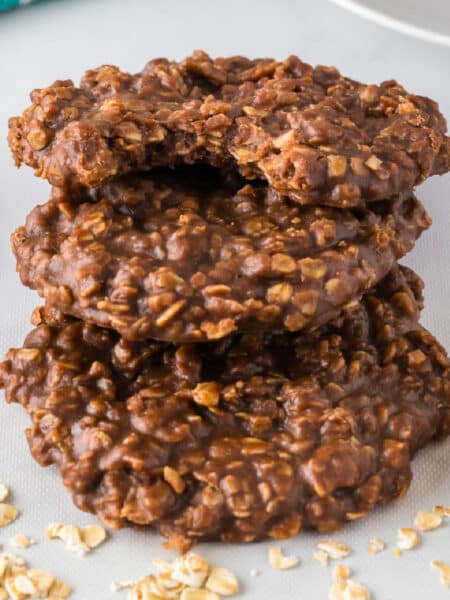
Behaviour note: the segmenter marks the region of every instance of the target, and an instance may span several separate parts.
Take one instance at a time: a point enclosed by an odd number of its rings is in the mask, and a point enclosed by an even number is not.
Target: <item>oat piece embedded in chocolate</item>
[[[0,368],[0,379],[9,402],[20,402],[33,420],[27,436],[33,457],[43,466],[56,464],[78,507],[96,514],[113,528],[135,523],[154,527],[181,550],[201,539],[248,542],[269,536],[276,539],[295,535],[301,528],[315,528],[324,533],[337,529],[345,522],[364,517],[374,505],[405,495],[411,479],[411,460],[416,451],[433,438],[448,433],[450,392],[448,360],[442,347],[417,322],[421,284],[408,270],[394,270],[376,289],[334,321],[310,333],[273,335],[235,335],[219,342],[176,347],[152,341],[131,344],[113,332],[71,318],[58,323],[56,313],[36,312],[35,321],[41,323],[28,335],[23,348],[10,351]]]
[[[397,82],[390,80],[377,85],[366,85],[342,76],[334,67],[318,66],[314,68],[293,55],[281,63],[272,59],[249,59],[238,56],[214,59],[199,51],[179,63],[165,59],[151,60],[137,76],[122,72],[113,65],[87,71],[78,88],[70,79],[31,92],[32,105],[20,116],[9,120],[9,142],[16,164],[27,163],[54,185],[98,187],[112,177],[132,171],[182,163],[207,162],[216,166],[237,169],[248,179],[265,179],[272,187],[302,203],[328,203],[338,206],[352,206],[410,190],[428,176],[449,170],[450,140],[445,137],[446,123],[435,102],[408,92]]]
[[[26,221],[11,237],[22,282],[38,291],[50,306],[98,325],[113,328],[129,340],[156,339],[180,343],[219,339],[237,330],[250,331],[299,330],[320,324],[337,315],[346,303],[355,301],[387,273],[397,259],[411,249],[416,239],[430,222],[424,208],[412,195],[402,195],[362,208],[350,210],[327,207],[300,207],[264,185],[244,185],[241,180],[227,181],[210,170],[190,167],[170,174],[166,172],[147,176],[127,176],[84,198],[84,203],[70,203],[71,194],[55,189],[52,200],[33,209]]]

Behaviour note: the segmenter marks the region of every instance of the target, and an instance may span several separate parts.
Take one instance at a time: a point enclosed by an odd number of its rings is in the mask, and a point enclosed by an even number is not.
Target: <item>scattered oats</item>
[[[171,573],[173,569],[172,564],[167,561],[165,561],[161,559],[153,559],[152,564],[162,573]]]
[[[113,581],[110,585],[110,588],[112,592],[116,592],[121,591],[125,589],[131,588],[133,584],[134,583],[130,581],[124,582],[117,582]]]
[[[128,600],[156,600],[160,599],[197,600],[219,600],[223,596],[230,596],[236,594],[239,589],[239,582],[232,572],[225,568],[214,567],[199,554],[190,553],[175,559],[172,563],[158,559],[152,561],[160,573],[156,575],[150,574],[134,582],[114,582],[110,585],[113,592],[128,589]]]
[[[259,569],[258,569],[255,568],[250,570],[250,576],[252,577],[256,577],[260,575],[261,573]]]
[[[14,575],[24,571],[26,569],[25,565],[25,561],[20,557],[10,554],[5,553],[0,555],[0,585],[3,585],[4,580],[7,576]]]
[[[48,596],[54,597],[50,594],[53,594],[57,588],[60,591],[63,587],[67,588],[66,584],[64,584],[56,579],[54,576],[39,569],[30,569],[27,573],[28,578],[30,579],[37,591],[37,596],[44,598]],[[67,594],[71,593],[69,588]]]
[[[19,575],[14,578],[14,582],[13,586],[17,592],[26,596],[31,596],[35,595],[37,591],[33,583],[27,575]]]
[[[224,568],[214,567],[213,568],[205,584],[205,588],[222,596],[231,596],[237,594],[239,590],[239,583],[235,575],[229,570]]]
[[[64,541],[67,549],[81,556],[89,552],[94,548],[100,545],[106,538],[106,532],[104,528],[99,525],[94,525],[81,528],[74,525],[68,525],[53,523],[48,526],[46,532],[47,538],[51,540],[58,539]]]
[[[95,548],[105,541],[106,537],[106,531],[102,526],[98,525],[92,525],[80,529],[83,542],[87,545],[89,549]]]
[[[65,542],[65,545],[68,550],[82,556],[91,550],[83,541],[81,535],[81,529],[73,525],[68,525],[53,523],[48,526],[46,532],[47,538],[51,540],[55,539],[59,539]]]
[[[144,596],[146,598],[145,593],[150,594],[150,600],[154,596],[158,598],[178,598],[186,585],[173,579],[170,574],[159,574],[158,576],[150,575],[144,578],[135,586],[133,588],[139,590]]]
[[[71,588],[57,579],[52,575],[39,569],[29,569],[23,559],[11,554],[2,554],[0,557],[0,600],[10,598],[14,600],[38,599],[43,600],[64,600],[71,594]]]
[[[318,561],[322,566],[326,567],[328,566],[329,558],[329,554],[323,550],[315,550],[313,554],[313,559]]]
[[[371,595],[368,589],[360,583],[350,579],[341,578],[334,581],[329,591],[329,600],[371,600]]]
[[[17,517],[17,509],[13,505],[4,503],[0,503],[0,527],[3,527],[14,521]]]
[[[269,562],[272,568],[280,570],[284,570],[292,568],[297,566],[300,562],[298,558],[294,556],[284,556],[280,547],[278,546],[274,546],[269,549]]]
[[[347,579],[350,575],[350,569],[347,565],[341,564],[337,564],[333,571],[333,578],[334,580],[341,579]]]
[[[429,531],[438,528],[442,523],[442,516],[434,512],[423,511],[419,511],[416,515],[414,521],[414,525],[419,529],[423,531]]]
[[[434,513],[443,517],[444,516],[448,517],[449,515],[450,517],[450,507],[438,505],[433,507],[433,513]]]
[[[9,494],[9,490],[7,486],[1,481],[0,482],[0,502],[4,502],[7,498]]]
[[[401,550],[398,548],[394,548],[393,553],[394,557],[399,558],[401,555]]]
[[[318,543],[317,546],[318,550],[320,550],[328,554],[329,559],[338,560],[347,557],[351,553],[351,549],[348,545],[338,542],[331,540],[327,540]]]
[[[411,528],[399,528],[397,536],[397,550],[410,550],[416,547],[420,543],[420,538],[419,534],[415,529]]]
[[[329,600],[347,600],[346,594],[347,586],[348,588],[347,580],[343,579],[336,579],[332,584],[329,590],[328,596]]]
[[[23,534],[18,534],[9,539],[9,545],[16,548],[25,549],[37,543],[35,540],[30,538]]]
[[[442,562],[434,559],[431,563],[431,566],[438,569],[440,572],[440,582],[442,587],[446,588],[450,588],[450,566]]]
[[[191,553],[177,558],[173,563],[172,567],[171,578],[175,581],[182,583],[191,588],[201,588],[204,584],[211,569],[211,565],[201,556],[197,554]]]
[[[63,600],[67,598],[71,594],[71,590],[70,586],[59,580],[55,580],[49,591],[48,600]]]
[[[215,593],[208,590],[199,589],[191,588],[186,588],[181,592],[180,600],[220,600],[220,597]]]
[[[383,551],[385,548],[385,542],[380,538],[373,538],[369,543],[368,547],[368,551],[370,555],[374,555],[378,553]]]

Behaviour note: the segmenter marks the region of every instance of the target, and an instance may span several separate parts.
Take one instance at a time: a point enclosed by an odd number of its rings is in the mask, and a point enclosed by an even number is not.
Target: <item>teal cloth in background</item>
[[[28,4],[37,0],[0,0],[0,11],[3,10],[7,10],[16,7],[16,6]]]

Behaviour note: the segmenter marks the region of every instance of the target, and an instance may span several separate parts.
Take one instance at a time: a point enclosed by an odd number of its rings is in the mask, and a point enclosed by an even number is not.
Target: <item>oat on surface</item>
[[[40,569],[28,567],[22,558],[11,554],[0,554],[0,589],[4,589],[7,595],[5,597],[14,600],[25,600],[29,599],[50,600],[64,600],[70,596],[72,590],[69,586],[52,575]]]
[[[28,536],[19,533],[9,539],[9,545],[16,548],[25,549],[37,543],[34,539],[28,537]]]
[[[433,513],[435,513],[441,516],[442,517],[449,517],[450,515],[450,506],[447,506],[437,505],[433,507]]]
[[[349,578],[351,573],[350,569],[347,565],[341,564],[339,564],[334,567],[333,572],[333,579],[345,579]]]
[[[420,535],[415,529],[411,528],[400,528],[397,533],[397,549],[402,550],[411,550],[419,545],[420,541]]]
[[[209,576],[205,584],[205,588],[222,596],[231,596],[237,594],[239,590],[239,583],[235,575],[227,569],[219,567],[213,567]]]
[[[384,550],[386,546],[385,541],[380,538],[373,538],[369,543],[368,547],[368,551],[370,555],[374,555]]]
[[[203,589],[191,588],[185,588],[182,592],[180,596],[180,600],[220,600],[220,597],[215,593],[211,591]]]
[[[327,567],[329,562],[330,557],[328,553],[329,552],[327,552],[323,550],[318,550],[316,549],[313,553],[313,559],[318,561],[322,566]]]
[[[438,560],[434,560],[431,562],[431,566],[439,570],[440,574],[440,582],[442,587],[446,588],[450,588],[450,565]]]
[[[7,499],[9,495],[9,489],[1,480],[0,483],[0,503],[4,502]]]
[[[292,555],[290,556],[286,556],[282,553],[282,549],[278,546],[274,546],[269,549],[268,553],[269,557],[269,562],[272,568],[280,570],[284,570],[292,568],[298,566],[300,562],[298,558]]]
[[[331,586],[329,592],[328,600],[371,600],[372,597],[368,589],[363,585],[356,581],[349,579],[336,579]]]
[[[18,515],[18,512],[15,506],[6,503],[0,502],[0,527],[4,527],[15,521]]]
[[[337,560],[347,557],[352,551],[351,547],[343,543],[332,540],[325,540],[318,543],[317,548],[318,550],[326,553],[330,559]]]
[[[54,523],[47,526],[46,532],[47,538],[51,540],[55,539],[59,539],[65,542],[66,548],[70,551],[81,556],[88,553],[106,540],[106,531],[101,525],[95,525],[84,527],[78,527],[74,525],[69,525]]]
[[[211,565],[205,558],[198,554],[190,553],[177,557],[173,562],[157,559],[152,561],[160,574],[150,574],[136,581],[114,582],[110,585],[113,591],[119,591],[127,589],[129,600],[153,600],[159,598],[170,598],[182,600],[218,600],[222,597],[233,596],[239,592],[239,583],[235,575],[228,569]]]
[[[172,579],[192,588],[199,588],[203,586],[211,570],[211,566],[209,562],[200,555],[194,553],[190,553],[177,558],[176,558],[172,564],[172,568],[170,575]]]
[[[439,527],[442,523],[442,516],[436,512],[430,512],[422,510],[417,513],[414,520],[414,524],[416,528],[422,531],[430,531]]]

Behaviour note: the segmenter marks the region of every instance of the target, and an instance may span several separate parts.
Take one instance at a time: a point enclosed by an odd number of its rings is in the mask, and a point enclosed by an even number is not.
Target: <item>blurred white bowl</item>
[[[450,47],[450,0],[331,0],[336,4],[364,17],[395,30],[423,40],[443,45]]]

